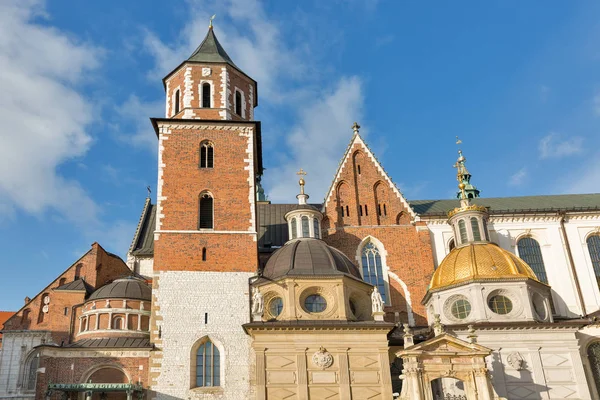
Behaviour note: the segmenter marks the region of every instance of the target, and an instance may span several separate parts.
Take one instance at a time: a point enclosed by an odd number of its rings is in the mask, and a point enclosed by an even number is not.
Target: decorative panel
[[[356,384],[375,384],[380,382],[380,375],[378,371],[351,371],[351,383]]]
[[[267,385],[280,384],[292,384],[296,383],[296,371],[267,371]]]
[[[268,355],[266,358],[266,368],[277,368],[294,369],[296,368],[295,363],[296,362],[295,357],[288,357],[276,355]]]
[[[335,383],[339,380],[337,380],[337,375],[335,372],[331,371],[314,371],[310,373],[311,379],[310,378],[310,383],[319,384],[324,384]]]
[[[353,355],[350,355],[349,358],[350,369],[363,368],[379,368],[379,357],[375,356]]]
[[[351,387],[352,399],[371,400],[383,400],[384,398],[379,387]]]
[[[297,400],[298,398],[296,391],[296,388],[267,388],[267,400]]]
[[[317,400],[340,400],[339,388],[335,387],[309,387],[309,398]]]

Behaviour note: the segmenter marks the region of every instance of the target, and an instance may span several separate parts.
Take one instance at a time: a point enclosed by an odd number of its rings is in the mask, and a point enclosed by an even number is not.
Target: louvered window
[[[200,148],[200,168],[213,168],[214,162],[214,148],[212,143],[206,141],[201,143]]]
[[[202,107],[205,108],[210,108],[211,106],[211,85],[208,83],[204,83],[202,86]]]
[[[200,196],[200,204],[199,209],[200,207],[199,215],[200,213],[199,224],[199,229],[213,229],[213,198],[207,193],[205,193]]]
[[[310,237],[309,230],[309,220],[307,216],[302,216],[301,220],[302,228],[302,237]]]
[[[460,220],[458,225],[459,225],[460,238],[461,244],[463,244],[467,242],[467,236],[466,225],[464,220]]]
[[[319,223],[317,219],[315,218],[314,217],[313,221],[314,237],[318,239],[320,238],[320,234]]]
[[[518,249],[519,257],[525,261],[532,269],[540,281],[547,284],[548,282],[544,263],[539,243],[534,239],[530,237],[524,237],[518,241],[517,245]]]
[[[296,239],[297,237],[297,219],[295,218],[293,218],[291,222],[291,228],[292,232],[291,233],[292,239]]]

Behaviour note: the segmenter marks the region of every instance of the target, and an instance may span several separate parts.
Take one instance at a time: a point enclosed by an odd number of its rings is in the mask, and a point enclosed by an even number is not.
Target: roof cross
[[[301,167],[300,170],[296,174],[300,176],[299,185],[300,183],[301,194],[304,194],[304,187],[305,183],[304,176],[308,175],[307,174]]]
[[[352,127],[353,130],[355,134],[358,134],[359,133],[359,129],[361,128],[359,124],[356,122],[355,121]]]

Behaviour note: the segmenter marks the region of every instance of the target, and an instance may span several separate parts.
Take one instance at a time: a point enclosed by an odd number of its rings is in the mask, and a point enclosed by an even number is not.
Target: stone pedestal
[[[384,321],[384,317],[385,313],[383,312],[373,312],[372,315],[375,321]]]
[[[252,322],[258,322],[262,321],[262,314],[252,314]]]

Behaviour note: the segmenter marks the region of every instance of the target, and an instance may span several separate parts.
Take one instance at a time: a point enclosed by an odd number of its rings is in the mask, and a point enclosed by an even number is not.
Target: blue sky
[[[215,33],[237,65],[258,81],[260,102],[255,118],[262,120],[266,191],[274,202],[293,201],[297,190],[295,171],[301,167],[308,171],[307,190],[315,201],[322,200],[352,132],[349,126],[357,119],[365,138],[408,199],[451,198],[456,186],[452,165],[456,158],[455,136],[460,136],[474,182],[486,197],[543,194],[600,192],[600,18],[600,2],[537,1],[523,2],[492,1],[432,2],[402,1],[260,1],[255,0],[86,2],[75,1],[7,0],[0,3],[0,118],[0,238],[0,310],[17,310],[25,296],[32,296],[89,249],[93,241],[124,257],[133,235],[148,186],[156,187],[156,140],[148,118],[164,116],[162,77],[189,55],[206,34],[208,17],[216,12]]]

